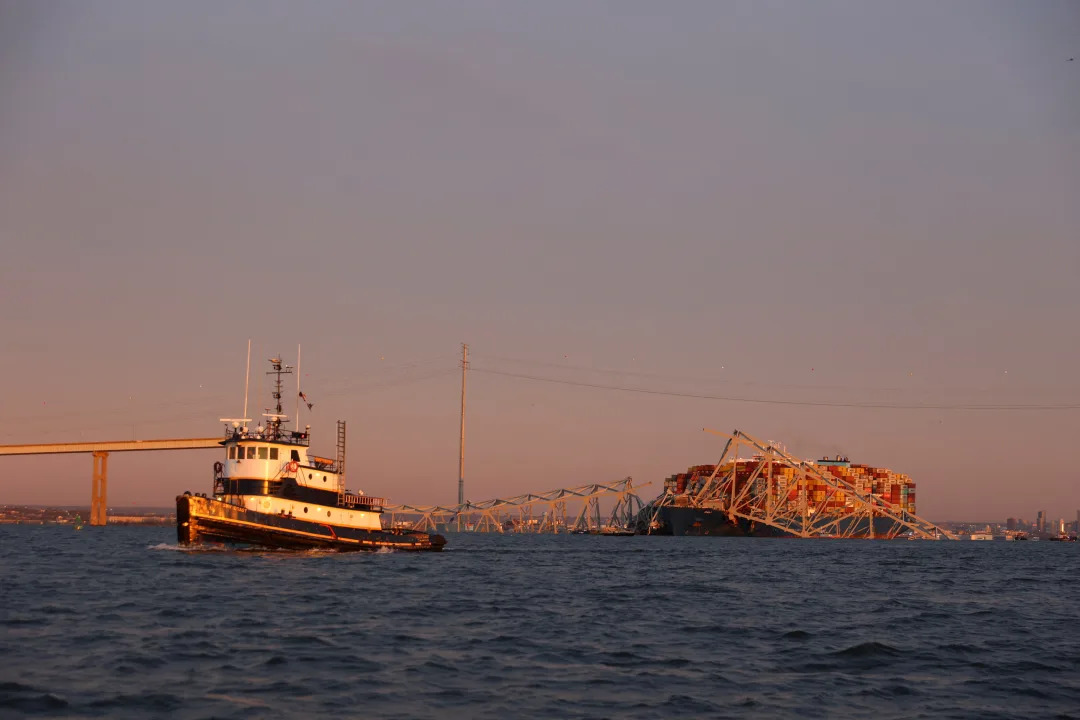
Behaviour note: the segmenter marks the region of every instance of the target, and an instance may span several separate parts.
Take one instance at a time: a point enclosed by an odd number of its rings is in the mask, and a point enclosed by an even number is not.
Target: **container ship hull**
[[[789,535],[775,528],[741,518],[731,518],[724,511],[715,508],[669,507],[661,508],[658,517],[660,524],[660,533],[678,536],[766,537],[784,537]]]
[[[442,535],[433,535],[425,532],[393,529],[378,530],[321,523],[294,517],[264,513],[198,495],[185,494],[177,497],[177,524],[178,542],[183,545],[206,543],[233,543],[273,548],[300,549],[318,548],[351,551],[374,551],[382,549],[413,551],[440,551],[447,542]]]
[[[658,517],[660,524],[659,531],[652,534],[668,534],[676,536],[778,537],[798,537],[793,534],[768,525],[741,518],[731,518],[725,511],[715,508],[701,508],[668,506],[660,509]],[[874,518],[872,534],[868,518],[852,518],[846,527],[842,520],[838,532],[848,537],[858,538],[875,537],[889,537],[895,535],[899,529],[894,521],[886,517]]]

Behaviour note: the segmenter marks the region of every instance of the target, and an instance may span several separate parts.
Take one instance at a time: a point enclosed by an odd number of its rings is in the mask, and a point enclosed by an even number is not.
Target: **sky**
[[[265,359],[276,353],[299,367],[316,452],[333,453],[335,420],[349,421],[349,487],[410,504],[453,503],[457,493],[461,342],[469,343],[465,496],[475,500],[632,477],[646,499],[658,493],[664,476],[719,458],[723,443],[701,429],[742,430],[808,458],[837,453],[914,476],[920,514],[932,520],[1074,517],[1080,506],[1080,464],[1070,454],[1080,423],[1080,60],[1080,7],[1074,2],[347,2],[0,2],[0,374],[0,444],[212,436],[242,411],[246,342],[253,341],[252,409],[268,407]],[[217,450],[112,455],[109,504],[166,506],[183,490],[208,491]],[[89,504],[91,459],[77,456],[0,457],[0,503]]]

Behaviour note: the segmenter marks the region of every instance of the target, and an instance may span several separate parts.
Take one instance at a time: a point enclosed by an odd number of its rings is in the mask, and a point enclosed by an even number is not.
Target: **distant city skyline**
[[[252,338],[251,413],[268,406],[263,360],[279,352],[292,364],[301,343],[302,423],[311,423],[316,453],[333,449],[335,420],[349,421],[349,486],[403,502],[451,504],[457,495],[460,342],[470,343],[465,497],[479,499],[633,476],[647,498],[667,476],[718,458],[723,446],[700,429],[744,430],[808,459],[837,454],[907,474],[918,484],[918,513],[932,520],[1072,515],[1080,505],[1080,471],[1061,458],[1080,422],[1080,282],[1080,66],[1075,61],[1080,14],[1074,2],[754,3],[460,3],[456,4],[15,2],[0,0],[0,369],[10,386],[0,403],[0,444],[211,436],[242,409],[246,342]],[[165,506],[181,491],[208,491],[215,451],[113,456],[110,463],[110,505]],[[0,503],[89,503],[89,457],[0,458]]]

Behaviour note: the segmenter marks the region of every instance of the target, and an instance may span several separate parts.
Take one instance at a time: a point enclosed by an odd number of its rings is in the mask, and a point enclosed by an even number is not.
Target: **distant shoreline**
[[[37,525],[64,525],[89,524],[90,510],[87,506],[8,505],[0,505],[0,524]],[[121,507],[109,509],[108,525],[120,525],[161,526],[175,524],[175,510],[167,508]]]

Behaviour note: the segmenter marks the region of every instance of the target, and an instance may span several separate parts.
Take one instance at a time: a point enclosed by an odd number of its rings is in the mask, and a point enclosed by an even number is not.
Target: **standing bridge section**
[[[107,525],[107,471],[109,454],[115,452],[129,452],[220,448],[222,440],[219,436],[213,438],[194,438],[63,443],[12,445],[0,445],[0,455],[38,455],[84,453],[91,453],[93,461],[90,524],[100,526]]]

